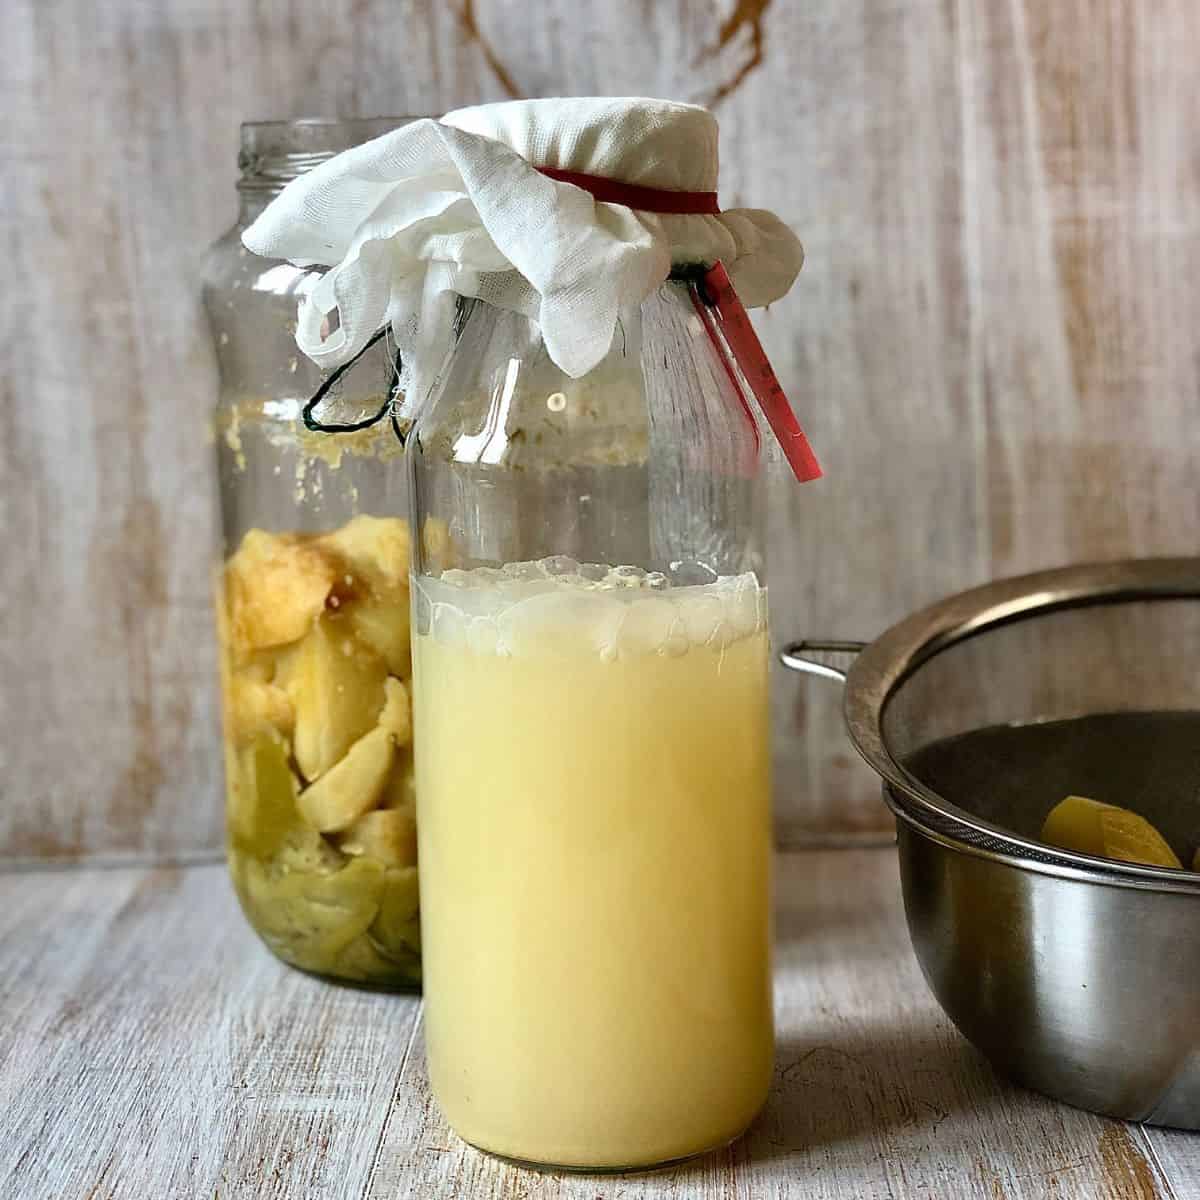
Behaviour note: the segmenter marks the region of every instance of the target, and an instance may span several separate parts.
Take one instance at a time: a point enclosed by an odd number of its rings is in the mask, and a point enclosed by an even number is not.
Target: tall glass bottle
[[[338,438],[306,430],[301,411],[322,381],[318,369],[298,352],[294,339],[297,300],[318,280],[317,272],[249,254],[240,234],[289,181],[346,148],[403,124],[407,117],[366,120],[251,123],[242,127],[238,221],[211,249],[204,268],[204,295],[220,369],[220,396],[214,421],[224,543],[216,599],[221,644],[229,865],[244,913],[267,945],[288,963],[323,975],[370,986],[404,989],[420,986],[415,824],[411,746],[407,496],[399,446],[387,421]],[[393,367],[382,346],[343,381],[338,394],[338,420],[349,422],[379,410],[389,394]]]
[[[742,1132],[766,1098],[773,1054],[770,966],[768,652],[762,532],[764,445],[731,366],[697,315],[688,284],[672,280],[623,317],[608,359],[580,380],[568,377],[549,359],[536,326],[517,314],[462,300],[457,345],[408,442],[414,520],[446,532],[415,550],[413,590],[417,781],[429,1067],[435,1094],[452,1124],[468,1142],[509,1157],[580,1168],[619,1169],[664,1162],[720,1145]]]

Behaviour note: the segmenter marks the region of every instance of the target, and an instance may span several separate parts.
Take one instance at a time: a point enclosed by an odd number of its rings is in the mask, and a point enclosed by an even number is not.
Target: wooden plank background
[[[203,248],[233,220],[237,122],[247,118],[425,112],[514,95],[651,93],[715,103],[723,128],[723,202],[772,205],[803,235],[809,260],[794,294],[759,321],[766,343],[826,464],[827,480],[800,490],[776,481],[771,595],[777,635],[871,636],[915,606],[990,576],[1076,559],[1194,550],[1200,510],[1200,155],[1196,151],[1200,9],[1192,0],[691,0],[513,3],[496,0],[111,0],[6,0],[0,144],[0,231],[8,277],[0,310],[0,397],[8,428],[0,446],[0,578],[5,602],[0,630],[0,857],[190,857],[219,847],[218,759],[208,589],[213,524],[205,420],[215,383],[197,296]],[[781,831],[789,840],[887,829],[869,774],[852,762],[832,689],[779,678],[776,709]]]

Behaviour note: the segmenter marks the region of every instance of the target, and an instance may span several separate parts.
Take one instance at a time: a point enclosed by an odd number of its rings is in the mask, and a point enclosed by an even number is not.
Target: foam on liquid
[[[720,577],[709,572],[707,582],[674,584],[666,575],[632,566],[581,564],[562,555],[536,561],[444,572],[440,578],[419,578],[414,593],[416,633],[433,635],[440,643],[466,645],[477,653],[503,656],[560,650],[568,643],[593,648],[603,661],[653,653],[676,657],[701,646],[717,653],[766,628],[766,594],[752,572]],[[693,579],[705,569],[694,567],[680,576]]]

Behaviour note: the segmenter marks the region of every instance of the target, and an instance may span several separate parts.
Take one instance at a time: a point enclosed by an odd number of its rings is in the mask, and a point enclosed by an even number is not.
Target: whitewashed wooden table
[[[903,927],[894,850],[795,851],[779,858],[777,1002],[780,1040],[775,1084],[768,1108],[741,1144],[664,1173],[624,1176],[554,1176],[514,1168],[463,1146],[443,1123],[427,1090],[419,1001],[331,987],[278,965],[243,925],[222,867],[31,870],[0,875],[0,1196],[5,1200],[151,1200],[473,1198],[603,1200],[650,1198],[1045,1197],[1200,1198],[1200,1135],[1129,1126],[1070,1109],[1000,1082],[940,1013],[922,982]]]

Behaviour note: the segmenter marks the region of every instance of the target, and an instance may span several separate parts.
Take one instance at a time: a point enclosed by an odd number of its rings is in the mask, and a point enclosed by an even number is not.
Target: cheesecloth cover
[[[291,182],[242,235],[248,249],[262,255],[328,268],[299,307],[296,341],[303,352],[324,369],[350,361],[380,328],[389,324],[404,364],[403,386],[420,397],[451,349],[455,293],[524,314],[538,323],[549,356],[570,377],[582,376],[605,358],[622,309],[640,303],[669,275],[673,265],[723,262],[745,306],[767,305],[788,291],[804,259],[798,238],[772,212],[756,209],[714,210],[718,173],[718,133],[716,119],[701,107],[653,99],[571,98],[496,103],[453,111],[439,120],[421,119],[340,154]],[[574,172],[669,193],[714,193],[712,212],[666,213],[599,201],[583,187],[549,178],[539,167]]]

